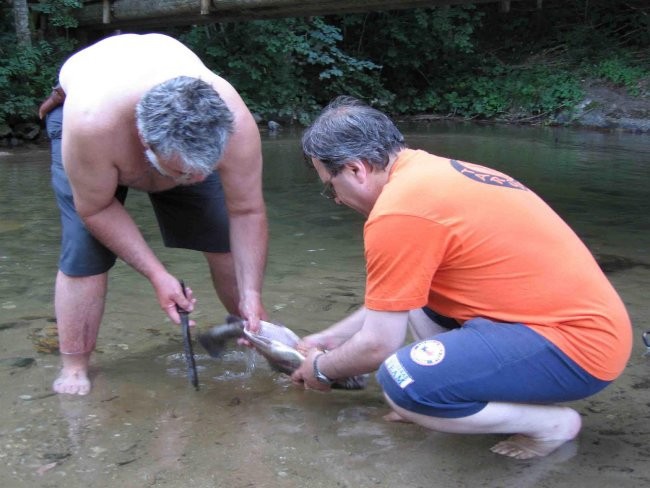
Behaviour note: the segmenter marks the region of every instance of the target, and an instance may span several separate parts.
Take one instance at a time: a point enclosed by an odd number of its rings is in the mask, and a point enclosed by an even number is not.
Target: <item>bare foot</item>
[[[498,443],[490,449],[492,452],[521,460],[546,456],[567,442],[575,438],[580,430],[581,426],[581,419],[579,414],[570,408],[566,408],[564,414],[558,417],[554,430],[546,437],[533,437],[521,434],[517,434],[512,436],[506,440]]]
[[[88,394],[91,388],[91,383],[88,374],[89,362],[91,353],[84,353],[80,354],[61,354],[62,368],[58,378],[53,382],[53,390],[58,393],[63,393],[77,395],[84,395]]]
[[[395,411],[391,411],[391,412],[387,414],[382,417],[385,421],[392,422],[413,423],[413,422],[403,417],[396,412]]]
[[[57,393],[61,393],[81,395],[86,395],[90,392],[91,384],[86,370],[70,370],[66,368],[63,368],[59,376],[53,383],[53,390]]]
[[[541,441],[523,435],[517,434],[504,441],[498,443],[489,450],[495,453],[500,454],[521,460],[536,457],[543,457],[549,454],[571,439]]]

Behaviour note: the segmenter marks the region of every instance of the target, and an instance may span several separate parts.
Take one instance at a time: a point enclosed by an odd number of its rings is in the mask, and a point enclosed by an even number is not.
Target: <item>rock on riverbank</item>
[[[586,82],[583,88],[585,96],[576,106],[545,118],[531,116],[527,118],[486,120],[482,122],[521,124],[541,124],[558,125],[570,127],[580,127],[597,130],[617,130],[640,133],[650,133],[650,78],[640,85],[638,95],[631,95],[626,88],[609,85],[604,83]],[[404,118],[405,120],[414,121],[452,120],[457,118],[438,114],[422,114]]]
[[[650,132],[650,80],[646,80],[640,88],[638,96],[631,96],[625,88],[620,88],[598,83],[589,83],[584,87],[585,97],[574,109],[562,112],[553,118],[551,123],[562,125],[577,126],[596,129],[615,129],[634,132],[645,133]]]

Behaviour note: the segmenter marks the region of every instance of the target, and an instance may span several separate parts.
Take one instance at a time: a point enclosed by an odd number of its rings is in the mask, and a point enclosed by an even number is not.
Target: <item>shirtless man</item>
[[[55,288],[55,306],[62,358],[62,371],[52,386],[57,393],[85,395],[91,390],[88,368],[104,310],[108,272],[117,256],[147,278],[153,287],[160,305],[173,322],[180,323],[176,306],[191,312],[195,302],[190,288],[184,297],[178,279],[170,274],[151,250],[123,205],[128,187],[149,193],[166,245],[202,251],[207,260],[217,295],[228,311],[245,317],[254,331],[266,314],[260,297],[267,252],[267,223],[261,185],[262,161],[260,136],[254,119],[235,89],[225,80],[214,74],[186,47],[169,36],[157,34],[138,35],[128,34],[107,38],[71,56],[62,67],[59,79],[66,103],[49,113],[47,123],[53,151],[52,177],[63,224],[62,248]]]
[[[625,306],[586,247],[564,221],[536,194],[509,176],[492,169],[407,148],[402,135],[386,115],[348,96],[334,100],[302,137],[303,149],[325,186],[322,194],[367,216],[364,231],[366,270],[365,307],[321,332],[305,337],[299,346],[307,358],[291,378],[296,384],[327,391],[332,380],[378,370],[377,379],[392,410],[387,420],[406,420],[441,432],[473,434],[499,433],[515,434],[492,447],[494,453],[521,459],[547,455],[579,433],[582,419],[574,409],[556,404],[581,399],[601,391],[621,374],[631,353],[632,329]],[[402,347],[409,327],[416,342]]]

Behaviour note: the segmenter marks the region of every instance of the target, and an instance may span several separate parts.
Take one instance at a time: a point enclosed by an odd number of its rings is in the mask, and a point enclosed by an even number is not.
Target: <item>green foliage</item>
[[[38,106],[43,98],[50,93],[52,85],[56,82],[59,64],[52,61],[65,55],[72,50],[72,42],[58,39],[51,42],[45,41],[39,41],[30,48],[20,49],[15,48],[7,55],[3,55],[0,59],[0,109],[0,123],[22,120],[29,120],[35,117]],[[0,39],[8,37],[0,36]]]
[[[40,102],[49,94],[58,77],[58,71],[61,63],[72,51],[75,45],[74,41],[61,36],[58,32],[49,39],[42,39],[34,43],[31,48],[21,48],[17,46],[15,35],[10,21],[13,17],[10,8],[3,8],[3,20],[0,24],[0,124],[35,119]],[[77,25],[70,14],[70,7],[79,6],[80,2],[75,0],[42,1],[38,4],[30,4],[30,9],[36,12],[54,12],[50,22],[61,22],[56,26],[63,27]]]
[[[650,76],[650,68],[631,62],[623,55],[620,56],[603,59],[591,68],[587,68],[587,72],[592,76],[610,81],[616,85],[626,87],[630,93],[636,95],[640,94],[638,85],[639,81]]]
[[[470,118],[476,117],[485,119],[496,118],[510,120],[534,119],[546,116],[560,109],[577,103],[583,95],[579,82],[570,72],[551,70],[544,67],[534,66],[532,67],[506,68],[500,67],[482,76],[466,76],[458,79],[448,87],[438,108],[438,112]]]
[[[72,28],[77,27],[78,23],[75,18],[71,15],[71,10],[82,7],[82,0],[41,0],[36,4],[31,4],[30,8],[32,11],[47,15],[50,24],[55,27],[68,28]]]
[[[540,120],[575,104],[582,98],[581,83],[586,78],[600,80],[627,88],[632,93],[638,93],[641,82],[650,76],[650,6],[646,0],[615,2],[608,0],[545,0],[540,11],[529,2],[513,2],[509,14],[500,13],[494,4],[461,5],[423,9],[405,9],[392,12],[240,22],[178,29],[169,32],[189,46],[210,68],[233,84],[253,111],[264,118],[305,124],[333,97],[342,93],[356,96],[388,112],[401,114],[432,113],[465,117],[516,120]],[[60,65],[75,46],[68,38],[77,23],[70,13],[83,3],[77,0],[42,0],[29,4],[33,15],[46,15],[48,28],[33,37],[38,40],[30,50],[18,50],[13,32],[11,9],[6,1],[0,7],[0,121],[33,118],[39,101],[48,94]]]
[[[338,92],[344,89],[360,94],[371,88],[374,79],[371,72],[379,68],[374,63],[354,58],[337,47],[337,42],[341,40],[341,33],[339,29],[324,22],[322,18],[309,19],[292,18],[273,21],[253,21],[194,28],[179,38],[197,53],[210,68],[227,79],[235,86],[253,111],[266,118],[275,117],[306,124],[322,103]]]
[[[445,79],[453,78],[466,67],[464,60],[473,58],[476,48],[472,34],[480,27],[482,15],[473,5],[449,8],[404,10],[396,12],[347,16],[340,19],[346,35],[344,45],[347,50],[357,49],[356,55],[367,57],[382,65],[381,82],[387,91],[380,96],[375,96],[376,104],[385,106],[396,112],[407,113],[436,110],[444,95],[442,88]],[[380,36],[372,35],[380,31]]]

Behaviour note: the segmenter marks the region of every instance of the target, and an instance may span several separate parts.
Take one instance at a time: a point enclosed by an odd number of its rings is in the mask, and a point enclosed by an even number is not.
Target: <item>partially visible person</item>
[[[83,395],[91,391],[88,369],[104,310],[108,272],[118,256],[150,281],[162,309],[174,323],[180,323],[176,306],[191,312],[196,302],[190,287],[185,297],[177,278],[170,273],[152,251],[123,204],[129,187],[149,194],[166,246],[201,251],[205,256],[218,297],[229,312],[243,316],[254,331],[266,314],[260,297],[267,252],[267,222],[261,182],[262,162],[260,135],[254,119],[236,90],[225,80],[211,72],[191,50],[169,36],[157,34],[140,35],[128,34],[107,38],[71,56],[60,69],[59,86],[41,108],[40,116],[47,114],[47,129],[52,142],[52,181],[62,218],[62,247],[55,287],[55,306],[63,368],[52,386],[56,392]]]
[[[561,218],[534,192],[509,176],[486,167],[407,148],[401,133],[386,115],[348,96],[335,99],[303,134],[302,147],[325,186],[324,194],[366,216],[364,239],[367,276],[364,308],[330,327],[305,338],[299,347],[308,357],[292,377],[294,383],[326,392],[332,379],[374,371],[392,410],[386,419],[409,421],[441,432],[474,434],[501,433],[514,435],[492,447],[493,452],[520,459],[546,455],[577,436],[582,426],[579,412],[558,403],[581,399],[601,391],[621,374],[631,353],[631,324],[623,303],[584,244]],[[403,347],[409,327],[416,341]]]

